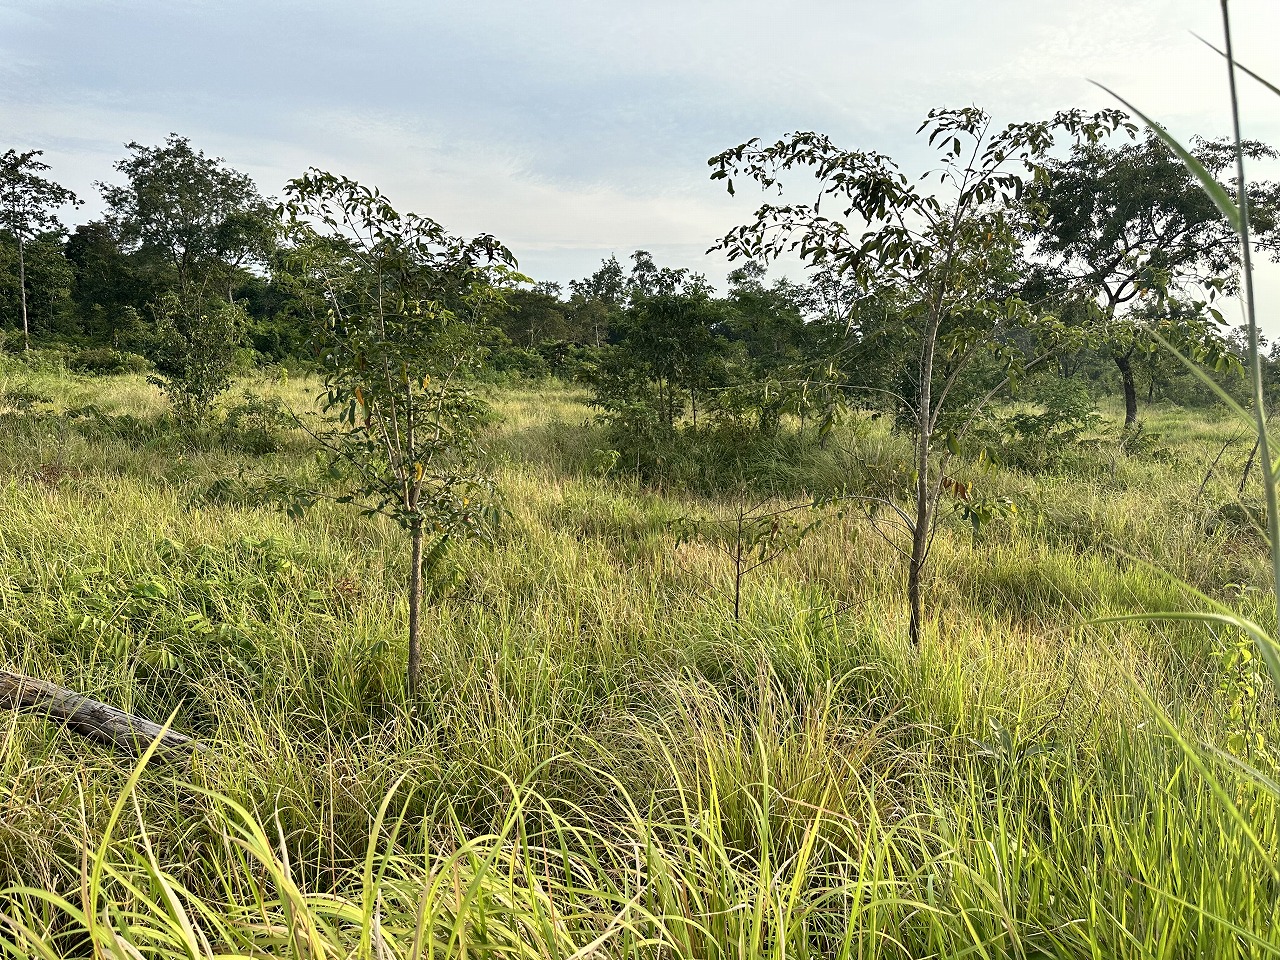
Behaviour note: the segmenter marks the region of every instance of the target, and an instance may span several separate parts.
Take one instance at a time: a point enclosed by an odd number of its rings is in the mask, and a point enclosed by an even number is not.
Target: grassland
[[[410,716],[402,700],[405,542],[397,529],[334,504],[298,519],[205,495],[217,477],[313,471],[306,438],[231,430],[182,433],[166,423],[160,398],[140,377],[88,379],[9,361],[0,378],[9,400],[0,435],[0,662],[197,734],[214,748],[186,763],[138,768],[30,715],[0,714],[0,935],[9,955],[388,957],[1261,957],[1280,953],[1279,796],[1232,774],[1231,756],[1276,777],[1277,707],[1242,636],[1179,622],[1105,622],[1109,616],[1202,607],[1184,583],[1251,616],[1267,619],[1265,543],[1229,510],[1250,443],[1217,413],[1154,409],[1146,423],[1159,437],[1125,451],[1114,427],[1051,472],[968,465],[972,488],[1017,504],[976,533],[957,515],[944,518],[927,593],[932,617],[919,651],[907,646],[902,560],[857,510],[832,511],[800,546],[745,580],[742,619],[732,619],[729,562],[710,543],[677,541],[673,520],[722,515],[771,488],[787,503],[840,487],[891,491],[906,478],[907,446],[879,419],[849,422],[825,449],[787,439],[743,455],[753,490],[663,487],[596,470],[607,442],[574,390],[553,385],[494,391],[500,421],[487,445],[508,512],[493,543],[458,551],[454,578],[430,609],[419,711]],[[305,405],[309,385],[262,378],[245,388]]]

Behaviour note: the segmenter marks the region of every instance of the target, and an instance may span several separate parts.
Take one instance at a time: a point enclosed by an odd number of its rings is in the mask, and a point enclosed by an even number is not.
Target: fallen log
[[[0,669],[0,704],[18,710],[42,711],[51,718],[62,721],[70,729],[107,746],[140,755],[150,744],[159,739],[159,750],[191,753],[209,749],[198,741],[148,720],[141,718],[52,683]]]

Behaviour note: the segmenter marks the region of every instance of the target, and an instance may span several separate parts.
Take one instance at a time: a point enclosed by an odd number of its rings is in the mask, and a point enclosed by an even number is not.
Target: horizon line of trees
[[[720,245],[743,260],[719,294],[701,273],[658,265],[647,251],[636,250],[625,267],[614,255],[589,276],[564,285],[512,275],[484,319],[482,343],[488,369],[507,375],[554,375],[586,382],[598,407],[633,433],[697,425],[713,417],[747,420],[770,434],[788,413],[823,430],[848,404],[884,408],[902,418],[919,390],[914,341],[918,319],[895,285],[829,268],[820,249],[788,248],[811,267],[806,282],[767,278],[765,263],[784,252],[777,229],[820,208],[765,206],[774,223],[749,246],[733,233]],[[279,207],[263,197],[251,179],[173,133],[159,146],[130,143],[114,168],[121,183],[96,182],[106,207],[103,217],[66,228],[55,212],[80,200],[49,177],[38,151],[7,151],[0,159],[0,325],[9,341],[81,347],[82,364],[105,370],[146,361],[163,377],[203,384],[191,403],[204,407],[229,384],[233,361],[308,364],[314,324],[287,272],[288,242]],[[1013,369],[1013,353],[1046,353],[1039,368],[1123,394],[1127,428],[1137,423],[1140,401],[1165,396],[1186,402],[1211,396],[1160,346],[1160,337],[1223,374],[1244,349],[1214,302],[1232,291],[1230,271],[1238,256],[1233,233],[1179,163],[1154,137],[1136,138],[1125,117],[1108,134],[1047,156],[1019,193],[999,241],[1001,296],[1015,293],[1038,318],[1053,316],[1058,327],[1050,343],[1041,324],[1009,322],[989,330],[998,348],[964,376],[971,391]],[[1262,182],[1249,188],[1260,247],[1275,256],[1280,186]],[[818,214],[824,242],[847,241],[867,218],[847,209],[843,217]],[[1198,140],[1195,154],[1215,175],[1230,172],[1224,142]],[[792,142],[827,150],[822,163],[845,155],[798,133]],[[1251,158],[1275,157],[1272,147],[1248,143]]]

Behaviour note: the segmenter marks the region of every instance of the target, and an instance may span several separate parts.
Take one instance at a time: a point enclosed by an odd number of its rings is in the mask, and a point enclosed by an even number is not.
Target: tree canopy
[[[1050,159],[1045,165],[1046,177],[1036,183],[1026,199],[1033,254],[1032,281],[1060,299],[1080,298],[1096,306],[1090,330],[1121,372],[1126,404],[1126,425],[1132,425],[1137,417],[1133,361],[1159,349],[1149,332],[1154,324],[1178,346],[1202,359],[1214,360],[1227,354],[1219,315],[1208,306],[1216,294],[1235,292],[1240,239],[1186,167],[1152,132],[1140,140],[1117,143],[1108,140],[1077,144],[1067,157]],[[1248,185],[1257,248],[1276,255],[1280,202],[1280,185],[1259,180]],[[1211,174],[1221,178],[1235,163],[1227,140],[1194,140],[1191,152]],[[1243,145],[1246,155],[1254,160],[1277,157],[1275,149],[1252,140]],[[1159,323],[1176,315],[1179,323]]]
[[[126,178],[125,184],[97,184],[109,209],[108,220],[124,248],[136,251],[173,272],[178,288],[204,297],[211,291],[226,291],[238,269],[263,261],[269,250],[274,214],[249,176],[228,167],[223,160],[193,148],[188,139],[171,133],[163,146],[148,147],[134,141],[126,145],[131,154],[114,165]]]

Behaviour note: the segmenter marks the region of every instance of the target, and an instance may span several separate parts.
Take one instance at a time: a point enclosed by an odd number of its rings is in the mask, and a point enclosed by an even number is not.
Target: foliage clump
[[[154,306],[155,327],[148,339],[148,352],[155,371],[147,380],[160,388],[171,403],[175,416],[183,423],[196,423],[208,418],[217,399],[230,388],[237,370],[240,336],[246,321],[245,312],[239,304],[214,301],[199,305],[170,292],[163,296]]]

